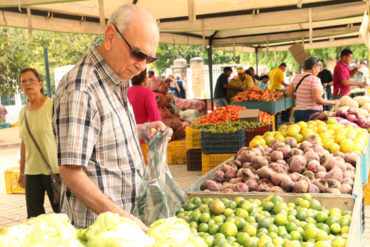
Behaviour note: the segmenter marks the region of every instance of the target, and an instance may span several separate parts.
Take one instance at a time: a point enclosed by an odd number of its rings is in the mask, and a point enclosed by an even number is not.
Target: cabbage
[[[357,108],[359,107],[359,103],[358,102],[353,100],[348,96],[344,96],[339,100],[340,106],[348,106],[352,108]]]
[[[87,247],[103,247],[107,246],[112,247],[120,246],[129,247],[148,247],[153,245],[154,241],[151,237],[147,236],[141,229],[139,225],[132,221],[126,218],[121,217],[117,214],[114,214],[110,212],[106,212],[99,215],[96,221],[88,228],[79,232],[79,236],[81,241],[85,242]]]
[[[179,247],[194,247],[198,246],[202,247],[206,247],[208,246],[203,239],[197,236],[191,231],[187,222],[182,219],[177,218],[173,217],[171,218],[158,220],[151,225],[149,230],[148,230],[147,234],[155,239],[155,243],[153,247],[170,247],[174,246]]]
[[[40,247],[44,246],[77,247],[83,246],[77,238],[77,233],[75,228],[70,223],[68,216],[64,214],[45,214],[29,220],[23,224],[16,225],[11,227],[3,228],[0,232],[0,246],[29,246]]]

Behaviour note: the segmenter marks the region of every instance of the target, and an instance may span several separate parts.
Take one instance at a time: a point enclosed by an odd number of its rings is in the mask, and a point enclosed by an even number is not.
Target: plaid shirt
[[[58,148],[58,165],[76,165],[84,167],[84,171],[96,186],[112,201],[126,211],[133,213],[136,198],[140,196],[142,189],[140,175],[143,175],[145,165],[139,141],[138,134],[132,107],[127,98],[127,90],[128,82],[122,82],[94,47],[89,50],[88,52],[74,68],[64,76],[59,85],[54,98],[53,126]],[[71,192],[63,182],[62,186],[61,211],[67,214],[76,228],[86,228],[96,220],[97,214],[90,210],[77,198]]]

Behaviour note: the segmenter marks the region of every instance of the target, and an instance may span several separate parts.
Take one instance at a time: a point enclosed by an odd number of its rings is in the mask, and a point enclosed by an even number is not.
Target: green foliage
[[[26,29],[6,27],[0,27],[0,71],[2,71],[0,78],[0,95],[6,95],[15,93],[18,89],[18,77],[19,73],[23,68],[32,67],[38,70],[43,79],[45,87],[45,81],[44,47],[48,48],[49,67],[52,92],[54,89],[54,68],[65,65],[78,63],[77,62],[89,47],[95,37],[91,35],[76,34],[62,33],[33,30],[32,34],[30,37]]]

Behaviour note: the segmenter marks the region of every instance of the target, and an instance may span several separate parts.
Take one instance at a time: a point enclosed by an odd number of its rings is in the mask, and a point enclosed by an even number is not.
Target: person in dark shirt
[[[259,77],[255,72],[254,68],[252,67],[250,67],[250,69],[249,67],[247,71],[246,69],[246,73],[249,75],[253,78],[253,81],[256,85],[257,83],[257,82],[262,80],[262,77]]]
[[[218,107],[226,106],[229,104],[226,98],[226,96],[227,88],[239,90],[241,91],[241,89],[237,87],[229,85],[228,83],[228,79],[232,73],[232,71],[231,67],[226,67],[225,66],[224,71],[218,78],[216,83],[215,92],[214,90],[215,103],[216,103]]]
[[[178,97],[185,99],[186,99],[186,91],[187,89],[184,81],[182,80],[181,79],[180,75],[176,75],[176,82],[180,90],[179,92],[179,96]]]
[[[321,64],[322,64],[321,68],[321,72],[318,75],[318,76],[321,80],[321,82],[323,86],[325,96],[323,98],[328,100],[332,100],[332,94],[331,87],[333,84],[333,76],[331,72],[332,71],[327,70],[326,67],[326,66],[322,60],[321,59]],[[330,111],[332,107],[331,105],[326,105],[322,107],[324,111]]]

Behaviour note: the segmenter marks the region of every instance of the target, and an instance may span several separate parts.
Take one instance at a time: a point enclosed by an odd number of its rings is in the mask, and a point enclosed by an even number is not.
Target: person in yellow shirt
[[[288,84],[284,82],[284,73],[286,69],[287,65],[285,63],[281,63],[278,68],[273,69],[270,73],[269,76],[270,80],[269,89],[272,90],[281,89],[282,87],[282,85],[286,87],[288,86]]]
[[[230,102],[232,97],[236,96],[239,91],[244,91],[248,89],[249,88],[254,86],[253,78],[250,75],[246,74],[245,70],[241,68],[240,68],[236,71],[238,72],[238,76],[231,80],[230,81],[228,84],[232,86],[240,88],[240,90],[232,89],[228,88],[227,91],[227,95],[226,95],[228,102]]]

